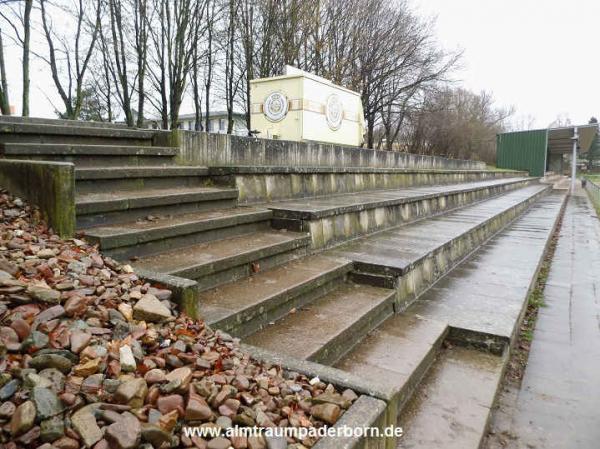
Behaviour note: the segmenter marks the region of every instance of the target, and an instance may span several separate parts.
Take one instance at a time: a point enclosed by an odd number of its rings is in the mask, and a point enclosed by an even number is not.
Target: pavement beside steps
[[[499,407],[492,425],[492,432],[507,435],[503,448],[600,449],[600,222],[585,192],[579,187],[568,201],[559,238],[544,293],[546,306],[540,309],[527,366],[521,388],[517,391],[504,391],[499,401]]]

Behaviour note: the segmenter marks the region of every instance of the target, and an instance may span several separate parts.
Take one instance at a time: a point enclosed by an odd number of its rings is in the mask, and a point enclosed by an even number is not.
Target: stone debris
[[[291,426],[304,427],[333,425],[358,396],[351,390],[341,392],[317,379],[285,371],[281,367],[257,362],[241,351],[238,340],[179,313],[169,290],[140,279],[131,268],[99,253],[98,248],[78,239],[64,240],[53,234],[40,219],[39,211],[0,191],[0,320],[0,449],[35,447],[46,449],[115,449],[189,447],[216,449],[240,448],[310,448],[317,440],[267,439],[262,437],[214,438],[187,437],[180,431],[183,425],[210,427],[225,430],[234,426]]]

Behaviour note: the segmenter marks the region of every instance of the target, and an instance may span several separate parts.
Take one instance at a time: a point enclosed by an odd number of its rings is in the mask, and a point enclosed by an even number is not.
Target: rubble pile
[[[53,234],[41,220],[39,211],[0,190],[0,448],[76,449],[81,447],[104,449],[191,447],[215,449],[309,448],[317,441],[309,436],[298,442],[292,437],[188,437],[182,431],[183,425],[226,430],[235,426],[264,427],[318,427],[334,424],[357,397],[350,389],[340,394],[332,385],[253,360],[241,351],[237,340],[178,313],[169,290],[139,279],[131,268],[99,253],[97,248],[77,239],[64,240]]]

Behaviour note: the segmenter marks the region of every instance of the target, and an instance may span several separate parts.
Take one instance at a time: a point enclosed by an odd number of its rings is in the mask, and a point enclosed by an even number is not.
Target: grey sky
[[[518,116],[531,116],[535,118],[535,126],[545,127],[559,115],[568,115],[574,124],[586,123],[592,115],[600,116],[600,93],[597,86],[600,76],[600,55],[597,50],[600,39],[600,3],[596,0],[504,0],[500,1],[480,0],[414,0],[414,5],[425,14],[437,16],[437,33],[441,42],[447,47],[464,49],[464,69],[457,74],[467,88],[478,90],[484,89],[493,92],[499,104],[516,106]]]
[[[534,126],[545,127],[559,115],[569,116],[573,123],[585,123],[593,115],[600,116],[600,93],[596,87],[600,74],[600,56],[596,50],[600,35],[600,3],[596,0],[505,0],[501,1],[479,0],[411,0],[414,7],[424,15],[437,17],[437,34],[440,42],[447,48],[462,48],[464,52],[463,68],[455,75],[465,87],[475,90],[485,89],[493,93],[499,105],[515,106],[517,113],[516,121],[523,117],[535,119]],[[60,104],[46,66],[36,59],[32,67],[31,115],[53,117],[54,111],[50,101]],[[11,84],[12,102],[20,112],[20,55],[16,48],[9,45],[7,63]],[[189,112],[185,106],[183,112]]]

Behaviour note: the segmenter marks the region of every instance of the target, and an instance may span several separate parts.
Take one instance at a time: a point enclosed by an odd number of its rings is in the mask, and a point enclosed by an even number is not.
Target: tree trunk
[[[4,54],[3,44],[2,37],[2,32],[0,28],[0,112],[4,115],[10,115],[10,110],[8,90],[8,86],[5,67]]]
[[[146,74],[147,60],[148,43],[147,45],[148,33],[147,0],[136,0],[136,6],[138,9],[136,16],[137,25],[136,42],[138,69],[138,96],[137,127],[141,129],[144,125],[145,81]]]
[[[30,90],[29,67],[31,24],[30,16],[33,4],[33,0],[26,0],[25,2],[24,19],[23,17],[24,32],[22,54],[22,79],[23,83],[22,100],[22,116],[26,117],[29,116],[29,94]]]
[[[231,134],[233,130],[233,114],[234,98],[235,94],[233,90],[235,69],[234,64],[234,44],[235,38],[234,21],[235,13],[234,0],[230,0],[229,22],[228,35],[228,46],[227,63],[228,67],[226,67],[227,77],[226,84],[227,82],[227,115],[228,119],[227,134]]]
[[[367,148],[369,149],[373,149],[374,143],[374,114],[369,114],[369,116],[367,119]]]

